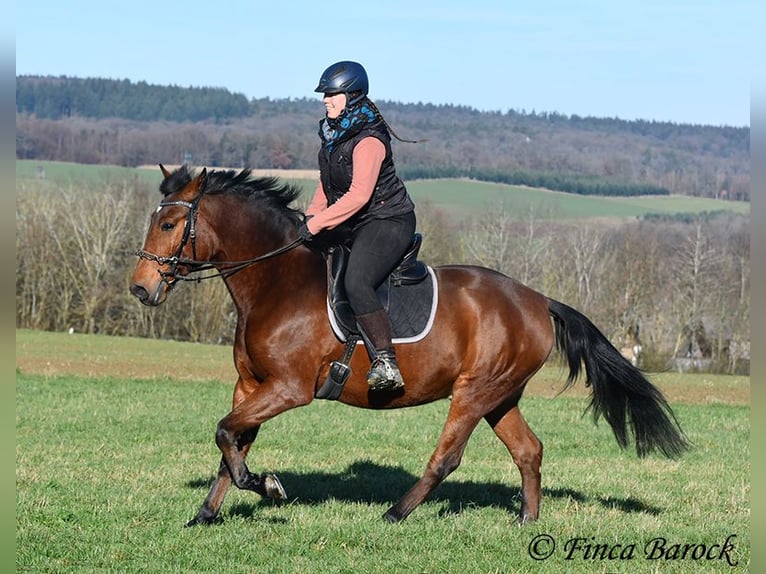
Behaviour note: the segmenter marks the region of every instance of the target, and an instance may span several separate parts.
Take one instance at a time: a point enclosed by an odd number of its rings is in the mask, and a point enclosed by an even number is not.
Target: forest
[[[392,128],[400,136],[420,143],[393,142],[398,168],[404,179],[462,177],[539,187],[575,193],[603,195],[657,195],[676,194],[750,201],[750,127],[692,125],[639,120],[635,121],[520,110],[483,112],[464,106],[379,101],[377,105]],[[316,169],[317,129],[323,110],[319,99],[250,99],[222,88],[185,88],[119,80],[20,76],[16,77],[16,158],[130,166],[161,163],[272,169]]]

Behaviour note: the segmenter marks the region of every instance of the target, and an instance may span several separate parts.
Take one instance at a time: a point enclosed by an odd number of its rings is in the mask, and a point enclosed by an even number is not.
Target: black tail
[[[670,458],[677,458],[690,447],[674,414],[663,395],[640,371],[621,355],[618,351],[589,319],[575,309],[554,300],[548,299],[549,312],[553,318],[557,348],[566,357],[570,371],[567,380],[567,387],[572,385],[578,378],[584,364],[587,385],[592,387],[592,398],[589,407],[596,422],[603,415],[611,427],[618,443],[623,448],[628,447],[629,437],[627,424],[630,424],[638,456],[642,457],[655,450]]]

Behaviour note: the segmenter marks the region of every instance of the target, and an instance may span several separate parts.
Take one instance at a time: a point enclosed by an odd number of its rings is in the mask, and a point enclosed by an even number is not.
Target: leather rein
[[[250,259],[237,261],[215,261],[197,259],[196,250],[196,222],[199,203],[205,191],[201,191],[193,201],[189,202],[180,200],[172,201],[163,201],[158,204],[157,211],[169,206],[181,206],[189,209],[183,235],[180,243],[174,254],[168,257],[162,256],[140,249],[133,254],[142,259],[170,266],[169,271],[157,270],[163,280],[171,289],[177,281],[198,281],[218,277],[227,278],[253,264],[282,254],[300,245],[304,240],[299,237],[288,244],[256,257]],[[215,269],[216,273],[200,276],[177,275],[178,266],[186,266],[190,268],[189,273],[198,273]],[[192,259],[180,257],[189,240],[192,246]]]

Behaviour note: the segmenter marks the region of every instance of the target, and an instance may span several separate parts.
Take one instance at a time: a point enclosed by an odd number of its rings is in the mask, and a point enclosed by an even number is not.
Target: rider
[[[350,61],[341,61],[330,66],[322,74],[315,92],[322,93],[327,116],[319,122],[320,147],[318,158],[320,177],[318,187],[306,212],[306,220],[299,231],[301,237],[307,241],[320,232],[342,226],[350,233],[351,250],[346,269],[345,282],[349,302],[371,359],[371,366],[367,376],[368,385],[375,390],[403,388],[404,384],[395,356],[389,317],[375,293],[376,289],[400,261],[411,243],[416,226],[414,206],[405,186],[396,173],[392,156],[391,139],[392,131],[373,102],[368,97],[368,76],[361,64]]]

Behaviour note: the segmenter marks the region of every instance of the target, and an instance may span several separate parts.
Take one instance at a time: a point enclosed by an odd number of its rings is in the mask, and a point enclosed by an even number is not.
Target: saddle
[[[430,311],[432,297],[427,294],[432,290],[432,283],[426,280],[430,275],[428,266],[417,259],[422,242],[422,235],[416,232],[409,247],[398,266],[377,289],[376,293],[391,321],[394,339],[412,337],[416,331],[421,330],[425,327]],[[328,258],[328,303],[330,311],[330,319],[334,330],[341,340],[346,340],[349,335],[360,335],[359,330],[345,290],[345,272],[351,249],[345,245],[338,245],[331,248]]]
[[[437,306],[437,291],[436,277],[431,268],[417,259],[422,242],[422,234],[416,233],[400,264],[375,291],[391,322],[394,343],[417,342],[430,331]],[[334,245],[328,251],[327,259],[328,273],[328,317],[335,335],[346,344],[342,356],[331,364],[330,371],[324,384],[316,393],[315,397],[333,400],[339,397],[351,371],[349,364],[355,348],[362,339],[344,287],[345,272],[351,249],[345,245]]]

